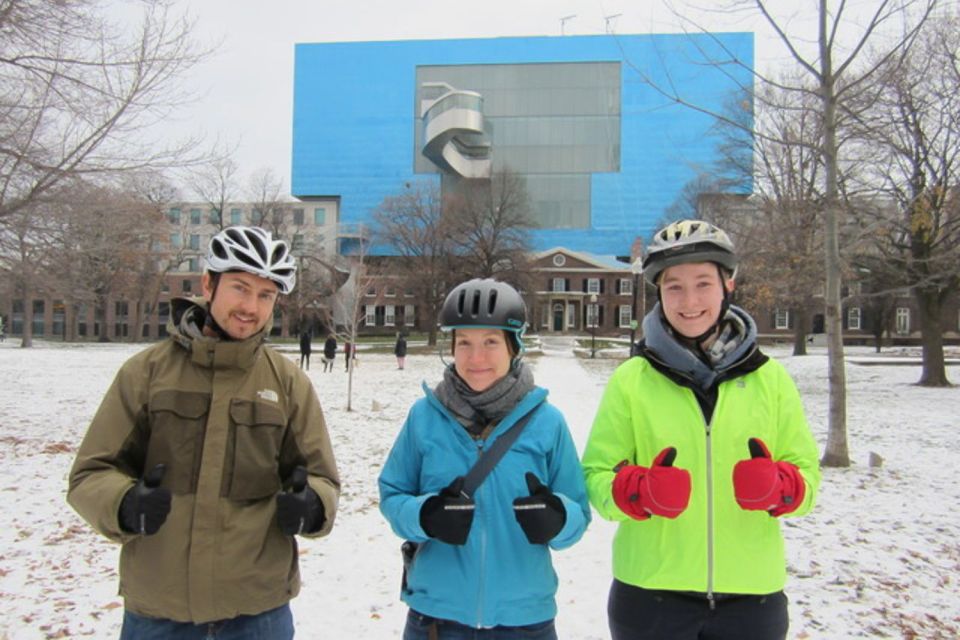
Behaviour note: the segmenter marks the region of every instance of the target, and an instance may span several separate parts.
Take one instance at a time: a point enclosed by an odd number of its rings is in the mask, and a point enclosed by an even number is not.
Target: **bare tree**
[[[825,466],[850,466],[846,422],[846,379],[843,355],[841,281],[843,269],[840,252],[842,160],[840,154],[842,139],[839,134],[840,117],[855,118],[856,97],[876,81],[879,68],[903,58],[936,5],[936,0],[877,0],[866,17],[854,16],[846,0],[816,0],[815,34],[805,34],[794,6],[765,0],[731,0],[720,10],[736,12],[752,12],[761,17],[781,42],[794,63],[810,81],[811,85],[792,86],[782,85],[776,80],[754,72],[756,81],[803,93],[814,92],[823,133],[813,146],[824,166],[823,229],[825,300],[825,326],[827,335],[829,392],[828,439],[821,462]],[[714,113],[678,94],[673,85],[655,81],[642,69],[633,67],[647,82],[670,100],[725,119],[722,114]],[[714,41],[721,53],[703,51],[706,60],[721,67],[732,65],[748,67],[753,72],[752,66],[724,46],[717,37]],[[864,64],[865,52],[872,48],[880,53],[868,64]],[[809,49],[805,45],[812,42],[816,45]]]
[[[960,198],[957,191],[960,180],[960,76],[957,72],[957,52],[960,47],[957,18],[944,18],[928,21],[923,34],[905,59],[883,64],[877,89],[864,99],[863,116],[855,129],[863,144],[865,162],[869,162],[886,198],[896,204],[893,213],[889,207],[873,207],[863,212],[871,216],[867,223],[874,228],[872,251],[884,258],[874,264],[874,271],[885,269],[910,288],[919,308],[923,365],[919,384],[927,386],[949,386],[944,359],[942,312],[947,299],[960,291]]]
[[[192,23],[173,14],[166,3],[156,0],[139,3],[143,8],[140,24],[134,29],[122,29],[111,21],[94,1],[54,2],[46,0],[6,0],[0,3],[0,136],[0,221],[43,201],[59,185],[70,178],[104,176],[191,161],[194,140],[169,147],[149,138],[143,132],[187,99],[178,85],[180,76],[207,55],[192,42]]]
[[[489,180],[464,180],[444,203],[444,214],[450,226],[453,251],[458,259],[459,273],[463,278],[492,277],[511,282],[523,289],[528,288],[531,277],[529,258],[531,245],[529,232],[533,225],[530,213],[530,204],[522,178],[509,171],[494,174]]]
[[[293,224],[285,214],[288,206],[283,197],[283,182],[281,178],[276,177],[270,168],[262,168],[253,173],[250,179],[248,191],[253,208],[253,224],[270,230],[277,236],[286,235],[286,229]]]
[[[421,307],[421,317],[427,318],[428,345],[436,345],[437,334],[436,319],[445,296],[452,269],[453,242],[451,235],[451,226],[443,214],[443,205],[439,185],[422,183],[407,187],[401,194],[386,197],[374,214],[378,242],[390,247],[396,252],[398,258],[392,261],[392,273],[397,277],[402,288],[413,291]]]
[[[187,180],[193,193],[203,202],[209,206],[216,226],[220,229],[228,226],[225,214],[227,206],[237,200],[240,190],[238,179],[238,167],[235,161],[230,157],[230,153],[222,150],[214,151],[214,157],[189,174]]]

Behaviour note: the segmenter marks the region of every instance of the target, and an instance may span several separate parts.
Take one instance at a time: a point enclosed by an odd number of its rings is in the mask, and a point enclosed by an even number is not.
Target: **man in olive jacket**
[[[170,338],[135,355],[122,366],[89,427],[69,476],[68,502],[105,537],[121,543],[120,592],[126,604],[121,638],[185,638],[226,637],[293,638],[293,623],[288,602],[300,591],[296,534],[314,537],[331,532],[341,485],[319,401],[308,377],[292,362],[264,344],[278,295],[289,294],[295,283],[295,265],[286,244],[257,227],[230,227],[212,237],[202,282],[203,300],[174,299],[169,327]]]

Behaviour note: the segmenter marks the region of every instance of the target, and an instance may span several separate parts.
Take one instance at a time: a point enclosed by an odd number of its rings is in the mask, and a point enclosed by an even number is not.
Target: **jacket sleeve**
[[[789,462],[797,466],[803,476],[806,487],[803,503],[794,511],[784,517],[802,516],[810,512],[815,504],[821,480],[818,448],[805,417],[800,396],[792,379],[785,369],[781,369],[778,398],[778,432],[777,445],[771,453],[774,459]]]
[[[297,407],[290,420],[299,448],[306,460],[309,486],[316,492],[323,504],[325,519],[322,527],[318,530],[303,534],[306,537],[320,537],[329,534],[332,529],[336,516],[341,488],[338,470],[327,428],[320,404],[311,382],[298,371],[294,387],[297,391]]]
[[[429,538],[421,527],[419,518],[421,506],[433,493],[420,495],[419,471],[422,465],[422,456],[417,445],[412,422],[412,410],[392,447],[379,477],[380,510],[397,536],[416,542],[424,542]]]
[[[558,439],[549,463],[550,484],[551,489],[561,500],[566,512],[566,521],[562,529],[549,543],[550,548],[559,550],[571,546],[581,538],[590,522],[591,514],[582,471],[575,446],[566,423],[562,416],[559,419]]]
[[[600,516],[610,521],[623,521],[629,518],[615,504],[612,494],[612,485],[615,474],[613,468],[623,460],[635,465],[635,444],[628,397],[623,388],[623,370],[622,366],[611,377],[602,396],[583,455],[583,468],[589,500]]]
[[[119,506],[124,495],[135,483],[134,478],[142,474],[142,453],[147,445],[138,426],[146,422],[146,385],[143,371],[127,362],[123,365],[103,399],[84,437],[70,472],[67,501],[97,532],[116,542],[123,542],[136,536],[122,531],[119,524]]]

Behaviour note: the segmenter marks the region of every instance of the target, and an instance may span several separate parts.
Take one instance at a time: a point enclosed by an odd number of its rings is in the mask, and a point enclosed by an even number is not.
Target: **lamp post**
[[[587,316],[589,327],[591,331],[591,359],[595,358],[596,349],[595,342],[595,338],[597,322],[597,302],[598,298],[595,293],[590,295],[590,304]]]
[[[629,354],[631,357],[636,354],[636,330],[639,325],[639,320],[645,313],[645,286],[642,282],[642,277],[643,269],[641,257],[637,257],[631,265],[631,270],[633,274],[632,309],[630,344]],[[638,290],[643,286],[643,307],[640,313],[637,312],[637,306]]]

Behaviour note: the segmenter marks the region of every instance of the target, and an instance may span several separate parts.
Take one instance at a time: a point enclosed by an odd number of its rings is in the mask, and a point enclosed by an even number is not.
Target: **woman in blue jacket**
[[[401,597],[410,607],[403,640],[425,640],[432,638],[556,639],[555,627],[557,578],[552,565],[550,549],[563,549],[578,541],[591,517],[577,453],[562,414],[546,402],[547,391],[534,385],[531,370],[521,361],[525,306],[519,293],[509,285],[489,279],[473,279],[454,288],[446,298],[439,317],[443,330],[452,332],[453,363],[445,368],[443,381],[432,391],[424,384],[425,397],[414,404],[379,477],[381,510],[396,534],[418,545],[407,571]],[[528,416],[519,436],[471,497],[463,493],[463,479],[482,453],[524,416]]]

